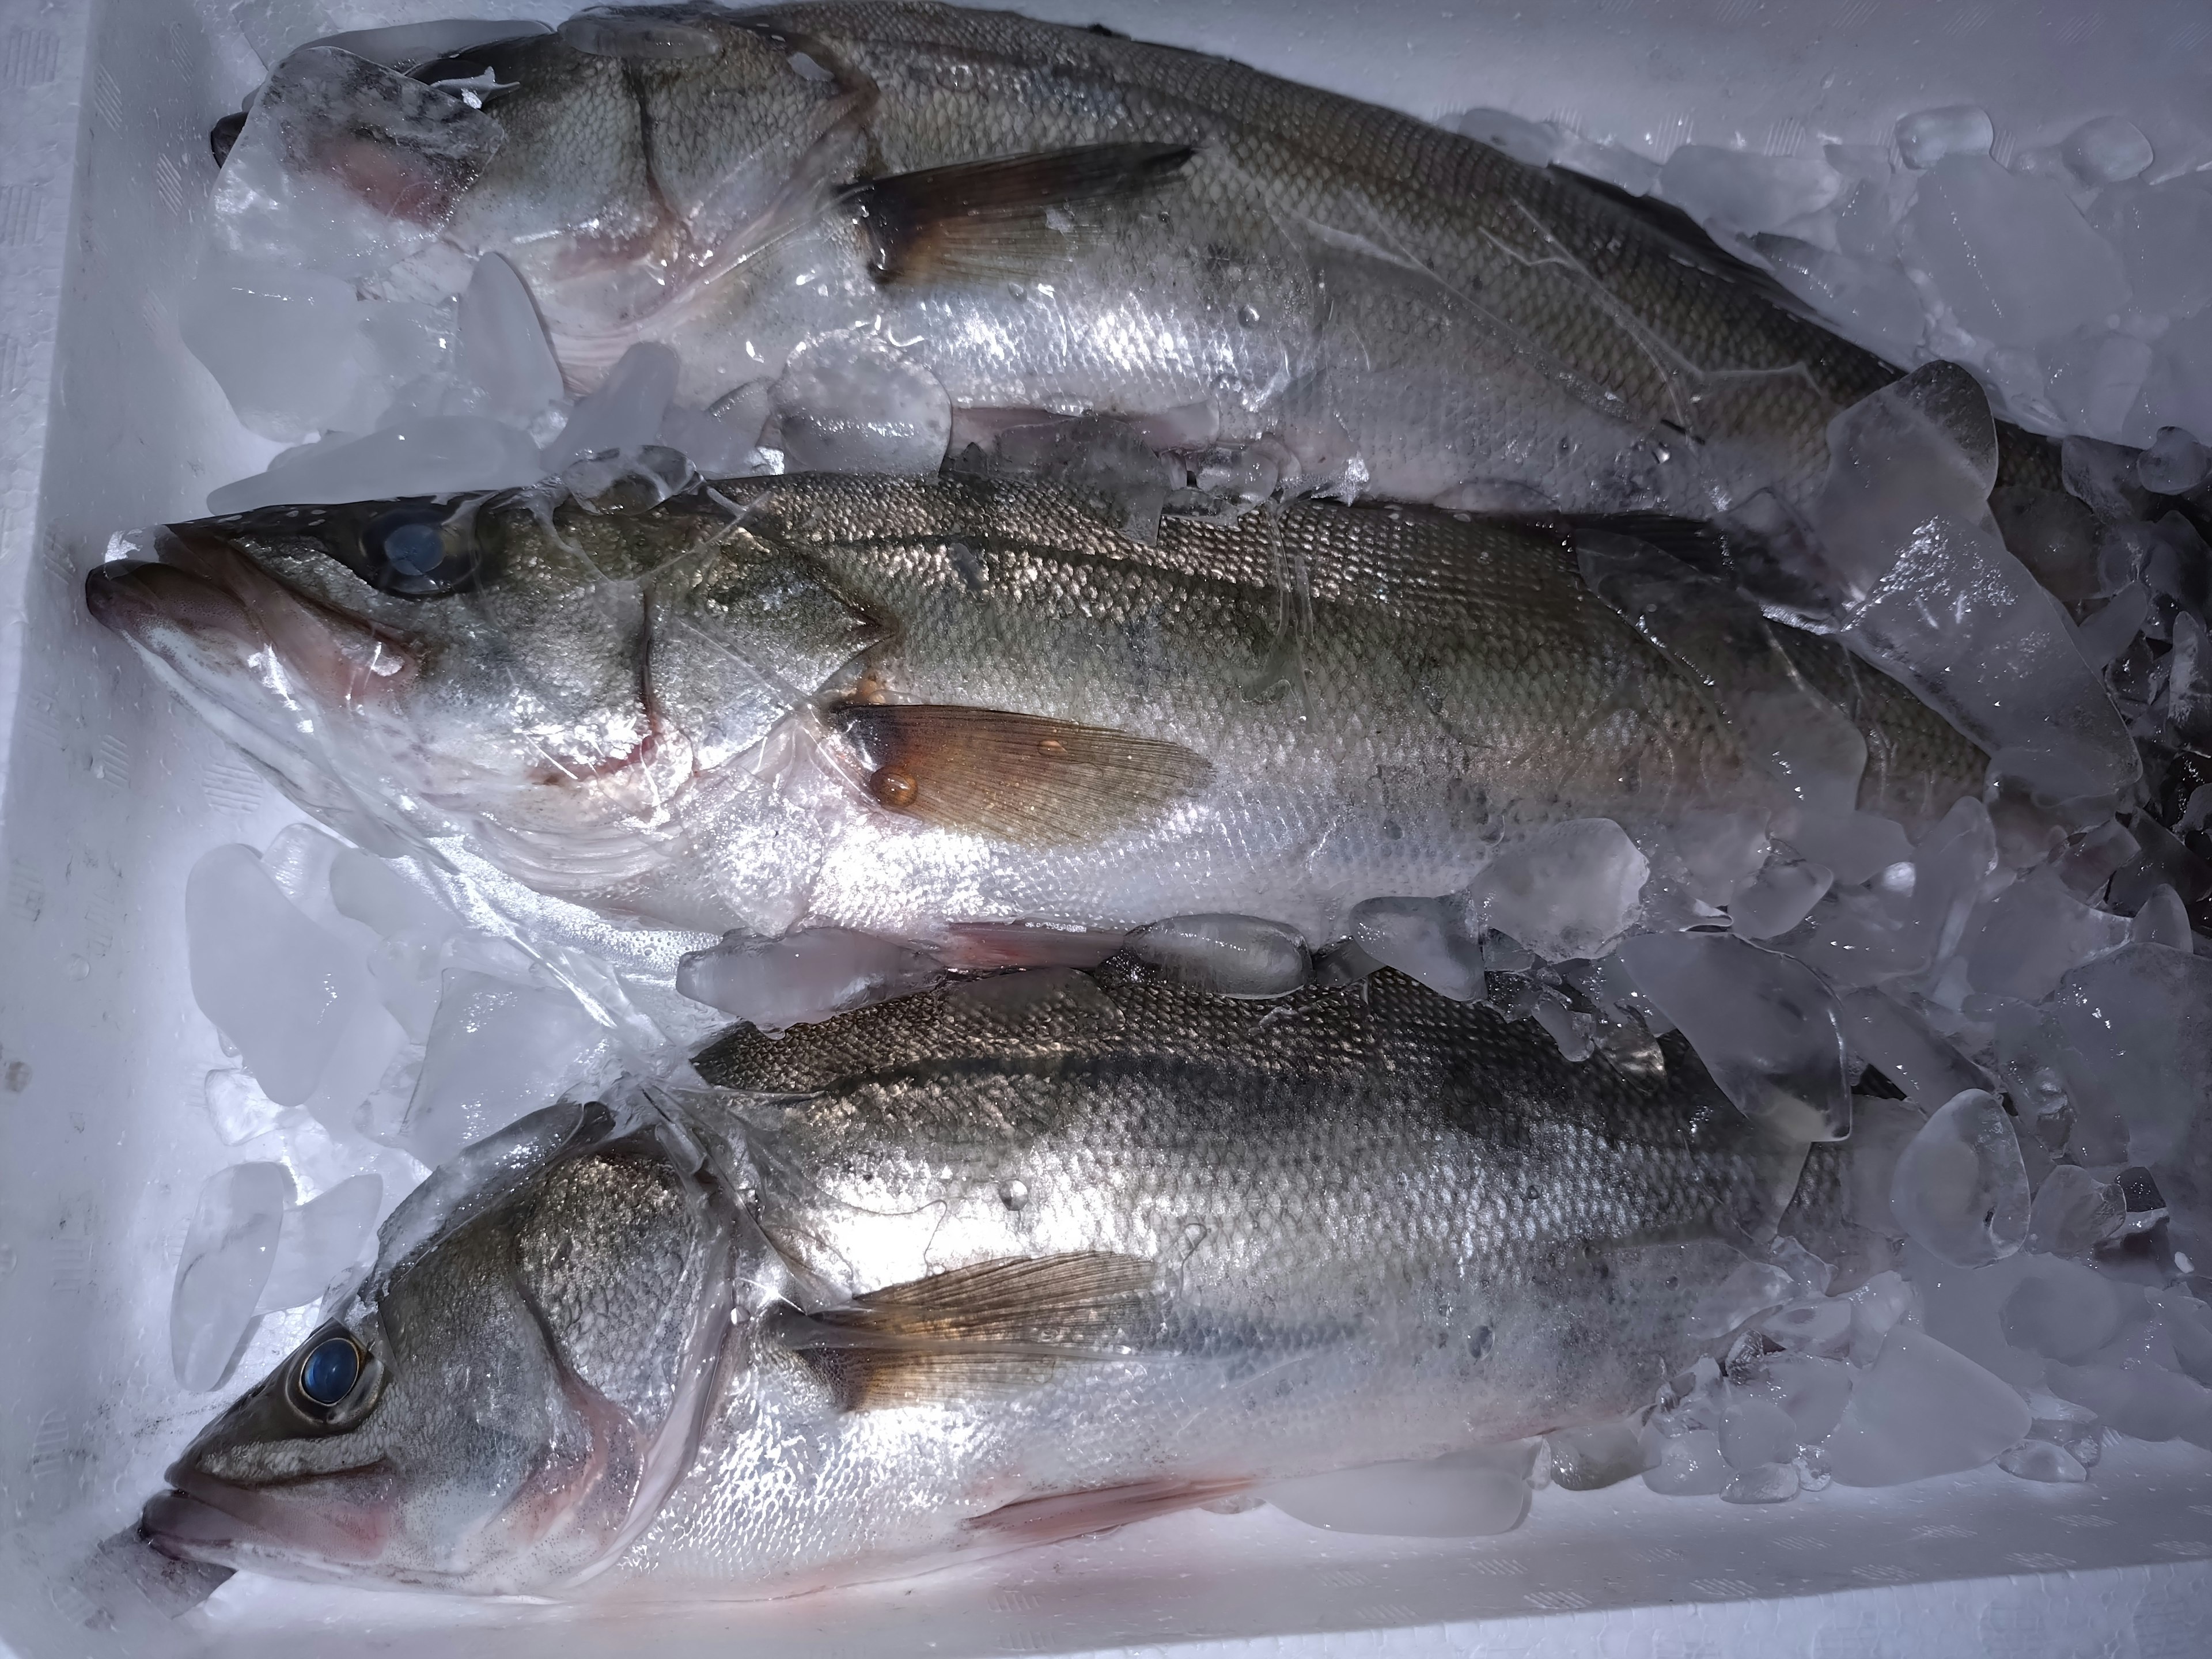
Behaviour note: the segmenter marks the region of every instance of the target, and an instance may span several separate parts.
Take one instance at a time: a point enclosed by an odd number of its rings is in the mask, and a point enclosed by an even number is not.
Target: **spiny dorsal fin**
[[[1156,1274],[1152,1261],[1115,1253],[1088,1251],[987,1261],[866,1293],[845,1308],[783,1317],[775,1334],[829,1382],[844,1410],[962,1400],[1025,1388],[1058,1364],[1119,1358]]]
[[[1052,211],[1149,192],[1179,172],[1196,152],[1188,145],[1121,143],[1027,154],[932,168],[860,182],[843,192],[840,204],[854,219],[865,240],[870,271],[883,283],[959,276],[1006,276],[1069,252],[1077,224],[1063,212],[1054,223]]]
[[[1179,744],[1040,716],[957,705],[850,705],[832,714],[832,723],[866,768],[866,788],[879,806],[943,827],[1017,844],[1059,845],[1093,841],[1155,817],[1206,785],[1213,773],[1210,763]]]

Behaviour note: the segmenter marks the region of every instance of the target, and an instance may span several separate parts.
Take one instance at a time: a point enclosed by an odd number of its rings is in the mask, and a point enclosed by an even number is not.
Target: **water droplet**
[[[1018,1178],[1009,1178],[1000,1183],[999,1192],[1002,1202],[1007,1209],[1018,1212],[1024,1207],[1029,1199],[1029,1188],[1025,1182]]]
[[[1249,327],[1256,325],[1260,319],[1260,314],[1256,307],[1248,303],[1240,307],[1237,313],[1240,323],[1245,326]]]
[[[1486,1358],[1494,1346],[1494,1335],[1491,1327],[1485,1325],[1477,1328],[1468,1338],[1469,1356],[1477,1361]]]
[[[72,955],[67,960],[64,965],[64,973],[71,980],[81,981],[88,977],[90,970],[89,963],[83,957]]]

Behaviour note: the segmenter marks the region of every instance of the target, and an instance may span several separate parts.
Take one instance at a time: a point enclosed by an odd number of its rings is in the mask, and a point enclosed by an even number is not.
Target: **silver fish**
[[[447,112],[483,125],[487,162],[437,195],[437,241],[384,281],[395,294],[447,282],[454,255],[504,254],[526,278],[572,386],[592,387],[629,345],[656,340],[678,351],[683,400],[718,406],[750,441],[827,380],[847,387],[834,414],[866,424],[872,410],[845,404],[857,377],[895,403],[882,416],[960,441],[1013,422],[1085,412],[1137,419],[1160,448],[1245,451],[1278,483],[1482,509],[1660,510],[1705,519],[1768,489],[1800,503],[1824,474],[1826,422],[1898,371],[1808,320],[1773,282],[1721,252],[1685,217],[1401,115],[1185,51],[957,6],[857,3],[732,10],[692,5],[590,10],[550,34],[483,46],[415,70],[418,79],[487,88]],[[338,176],[372,193],[391,171],[353,161]]]
[[[1780,1223],[1818,1241],[1842,1216],[1844,1150],[1771,1143],[1729,1109],[1676,1038],[1656,1071],[1565,1062],[1543,1032],[1380,973],[1362,993],[1307,991],[1267,1012],[1109,968],[1095,977],[1054,972],[905,999],[772,1042],[744,1027],[700,1056],[701,1073],[738,1093],[625,1109],[556,1107],[462,1155],[387,1223],[376,1274],[334,1318],[191,1443],[144,1518],[159,1548],[246,1570],[494,1592],[604,1589],[752,1596],[916,1571],[1018,1544],[1070,1535],[1330,1469],[1437,1455],[1631,1413],[1698,1351],[1686,1332],[1697,1304]]]
[[[1778,635],[1717,581],[1660,583],[1715,595],[1727,628],[1587,586],[1567,532],[1437,512],[1306,503],[1233,518],[1169,515],[1152,544],[1111,529],[1077,495],[1032,484],[966,479],[796,478],[697,485],[658,502],[636,474],[595,497],[528,491],[458,501],[279,509],[170,527],[150,542],[159,562],[111,562],[88,580],[94,613],[137,641],[154,670],[280,777],[300,802],[358,837],[385,823],[470,836],[506,872],[544,892],[665,925],[768,934],[830,925],[934,945],[969,923],[1127,928],[1197,912],[1251,915],[1328,942],[1363,900],[1457,892],[1507,846],[1564,820],[1613,818],[1662,866],[1725,815],[1779,835],[1806,801],[1768,750],[1826,732],[1842,799],[1921,826],[1982,784],[1981,753],[1903,690],[1814,638]],[[1580,538],[1585,565],[1616,542]]]

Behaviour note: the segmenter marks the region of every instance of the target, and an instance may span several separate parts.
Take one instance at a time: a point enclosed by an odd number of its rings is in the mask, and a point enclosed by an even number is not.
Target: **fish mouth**
[[[298,592],[269,573],[227,536],[204,524],[167,525],[140,538],[133,551],[154,556],[118,558],[91,570],[85,579],[85,605],[94,619],[131,642],[155,673],[212,727],[275,774],[289,793],[304,801],[328,795],[334,771],[326,748],[334,714],[362,712],[387,703],[415,678],[418,664],[406,641],[387,630]]]
[[[392,1470],[380,1461],[356,1469],[259,1489],[234,1486],[178,1464],[166,1474],[173,1486],[149,1501],[142,1513],[141,1528],[153,1547],[176,1559],[240,1567],[283,1563],[293,1570],[362,1568],[380,1560],[397,1517]]]

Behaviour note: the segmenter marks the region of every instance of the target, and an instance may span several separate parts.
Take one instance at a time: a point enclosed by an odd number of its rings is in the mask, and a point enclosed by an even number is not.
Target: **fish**
[[[811,477],[688,482],[632,470],[592,494],[556,486],[437,501],[277,508],[167,526],[87,577],[89,609],[310,811],[368,846],[453,835],[538,892],[662,927],[778,936],[799,927],[839,927],[934,946],[967,926],[1121,928],[1208,912],[1261,917],[1325,944],[1364,900],[1459,892],[1500,854],[1565,822],[1609,818],[1668,870],[1724,819],[1782,838],[1818,810],[1881,811],[1917,832],[1984,784],[1982,752],[1896,684],[1858,667],[1832,641],[1770,625],[1723,583],[1635,536],[1419,509],[1306,501],[1241,513],[1169,513],[1150,542],[1114,527],[1082,491],[1016,478]],[[1811,732],[1832,750],[1825,806],[1775,756]]]
[[[441,179],[421,216],[429,246],[378,281],[393,296],[435,295],[459,260],[501,255],[526,278],[571,390],[593,388],[628,348],[650,341],[677,353],[679,398],[773,446],[795,418],[917,428],[958,453],[1011,427],[1087,414],[1132,421],[1159,450],[1232,456],[1262,483],[1484,510],[1655,511],[1709,520],[1768,493],[1799,508],[1826,476],[1827,422],[1901,371],[1825,330],[1772,277],[1717,247],[1685,215],[1391,111],[1284,81],[1220,58],[995,11],[866,1],[736,10],[686,5],[586,10],[553,32],[477,46],[412,70],[441,102],[396,99],[389,166],[362,161],[362,140],[286,149],[346,157],[339,181],[373,198],[413,153],[406,122],[482,125],[482,165]],[[2057,489],[2056,449],[2012,429],[2007,459]]]
[[[1783,1234],[1821,1243],[1846,1221],[1847,1147],[1771,1140],[1729,1107],[1677,1036],[1656,1068],[1567,1062],[1536,1024],[1443,999],[1385,969],[1356,990],[1308,990],[1265,1007],[1168,982],[1119,957],[1093,975],[1054,969],[917,994],[772,1040],[739,1026],[695,1057],[712,1091],[656,1090],[538,1112],[436,1171],[385,1225],[374,1271],[298,1348],[194,1437],[143,1514],[149,1539],[169,1555],[252,1571],[497,1594],[759,1597],[918,1572],[1353,1467],[1437,1457],[1632,1413],[1747,1313],[1714,1312],[1713,1289]]]

